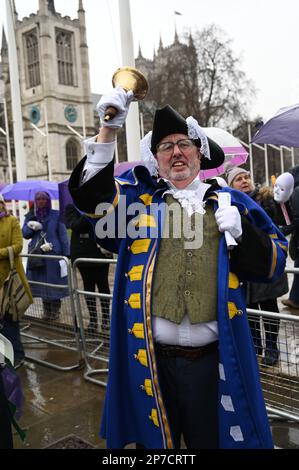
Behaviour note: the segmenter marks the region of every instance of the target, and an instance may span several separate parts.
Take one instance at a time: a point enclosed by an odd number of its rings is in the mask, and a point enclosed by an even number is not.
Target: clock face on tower
[[[76,121],[77,117],[77,111],[75,107],[71,105],[67,105],[64,109],[64,113],[65,117],[69,122],[73,123]]]
[[[29,112],[29,118],[32,123],[36,125],[40,120],[40,111],[39,107],[33,105]]]

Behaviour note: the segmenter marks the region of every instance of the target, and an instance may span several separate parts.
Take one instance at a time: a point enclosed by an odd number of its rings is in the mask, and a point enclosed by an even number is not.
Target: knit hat
[[[233,182],[234,179],[240,174],[245,173],[249,175],[250,175],[250,172],[245,169],[241,167],[238,167],[227,164],[225,167],[225,174],[228,185],[231,186]]]
[[[171,134],[184,134],[194,141],[195,145],[200,148],[200,151],[204,158],[201,161],[201,170],[216,168],[222,165],[224,158],[224,153],[221,147],[211,139],[207,137],[203,129],[199,125],[197,121],[191,115],[186,119],[181,116],[178,112],[169,105],[167,105],[161,109],[156,110],[154,118],[150,149],[154,156],[156,153],[156,148],[163,138]]]

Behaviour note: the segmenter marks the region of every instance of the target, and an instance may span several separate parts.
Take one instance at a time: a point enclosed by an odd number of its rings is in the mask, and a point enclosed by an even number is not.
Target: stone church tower
[[[82,0],[78,1],[78,18],[72,19],[68,16],[63,16],[55,10],[54,0],[39,0],[39,8],[38,12],[20,20],[14,6],[14,13],[20,80],[24,134],[24,140],[28,178],[51,178],[59,181],[67,178],[83,153],[81,136],[87,136],[94,135],[94,120],[90,86],[89,64],[85,22],[85,13]],[[3,35],[1,52],[2,62],[0,70],[5,82],[5,95],[9,109],[10,105],[10,99],[7,46],[5,36]]]
[[[142,54],[141,47],[139,47],[139,52],[135,62],[137,68],[146,76],[149,83],[149,92],[145,100],[140,102],[140,108],[143,115],[145,131],[151,130],[152,121],[156,108],[169,104],[177,110],[184,116],[192,115],[197,116],[199,111],[198,106],[199,101],[198,80],[198,69],[197,54],[191,33],[190,33],[187,43],[180,41],[176,29],[174,39],[171,45],[164,47],[161,37],[157,51],[154,51],[153,60],[145,58]]]

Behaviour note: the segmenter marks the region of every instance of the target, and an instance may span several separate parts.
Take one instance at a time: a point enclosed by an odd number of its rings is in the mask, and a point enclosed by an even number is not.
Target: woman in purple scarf
[[[40,191],[36,193],[34,203],[34,210],[32,210],[26,215],[22,231],[25,239],[31,239],[28,249],[29,254],[38,243],[42,252],[47,255],[69,256],[69,242],[66,229],[64,225],[59,219],[59,211],[51,209],[51,199],[48,193]],[[42,266],[35,266],[29,262],[27,266],[27,276],[29,280],[42,283],[44,285],[32,285],[33,296],[42,298],[44,311],[44,317],[48,320],[54,320],[59,317],[61,305],[61,298],[68,296],[68,290],[51,287],[47,284],[63,285],[67,285],[67,277],[61,277],[61,272],[59,260],[46,258],[42,262]]]

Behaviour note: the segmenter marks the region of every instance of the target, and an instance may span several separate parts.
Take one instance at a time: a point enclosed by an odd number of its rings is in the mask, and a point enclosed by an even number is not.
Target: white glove
[[[53,247],[53,244],[51,243],[45,242],[47,243],[45,243],[39,247],[41,248],[41,249],[44,253],[52,251]]]
[[[242,233],[241,217],[237,207],[233,206],[228,206],[226,207],[220,208],[216,211],[215,216],[216,222],[218,225],[219,231],[222,232],[228,231],[236,241],[241,237]]]
[[[35,231],[42,230],[43,227],[42,224],[36,221],[29,221],[27,224],[27,226],[31,229]]]
[[[97,110],[103,127],[118,128],[122,127],[126,119],[129,109],[130,103],[134,100],[134,95],[132,91],[126,92],[122,87],[118,86],[119,87],[114,88],[112,92],[106,95],[103,95],[97,105]],[[103,121],[106,114],[106,111],[109,106],[115,107],[118,111],[116,116],[108,121]]]

